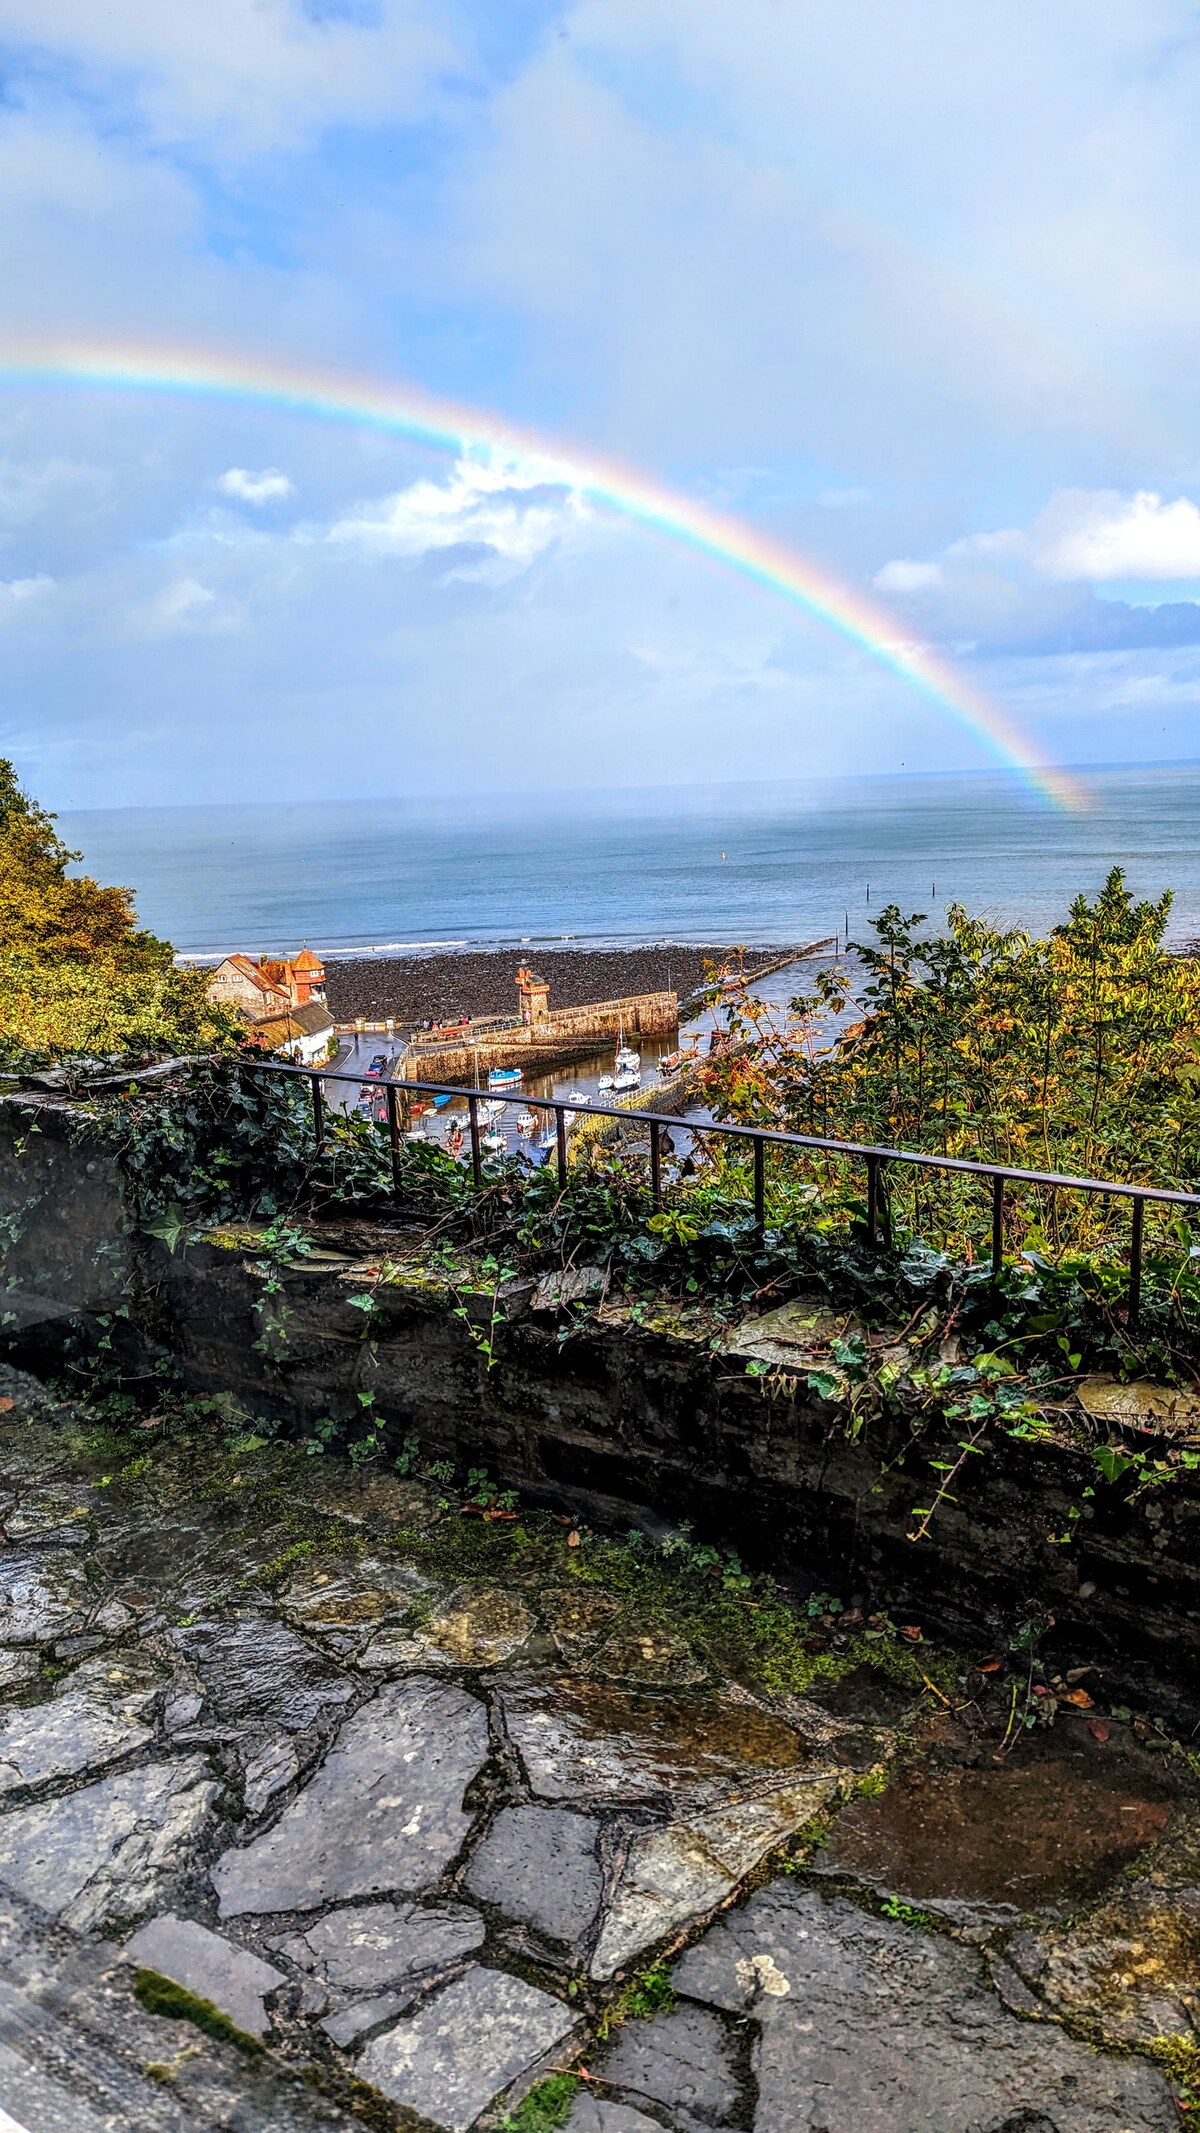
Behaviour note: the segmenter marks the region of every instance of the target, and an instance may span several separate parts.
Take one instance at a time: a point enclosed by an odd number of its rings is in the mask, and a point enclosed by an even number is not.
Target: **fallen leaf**
[[[1064,1699],[1069,1704],[1080,1709],[1089,1709],[1094,1707],[1094,1700],[1088,1692],[1080,1686],[1068,1691]]]
[[[581,1544],[581,1538],[578,1530],[572,1529],[567,1536],[567,1546],[570,1548],[578,1548]]]
[[[1053,1698],[1053,1691],[1048,1685],[1038,1683],[1033,1685],[1033,1695],[1042,1698]]]
[[[1110,1739],[1110,1725],[1104,1719],[1094,1719],[1089,1722],[1089,1730],[1091,1734],[1098,1742],[1103,1743]]]
[[[922,1633],[919,1627],[912,1625],[901,1625],[899,1634],[906,1639],[913,1642],[922,1641]]]
[[[486,1521],[515,1521],[517,1514],[513,1511],[489,1506],[483,1514]]]
[[[14,1409],[15,1403],[12,1397],[5,1396],[0,1398],[0,1412],[8,1412]]]
[[[1003,1662],[999,1659],[993,1658],[980,1663],[979,1672],[989,1674],[1001,1671]]]

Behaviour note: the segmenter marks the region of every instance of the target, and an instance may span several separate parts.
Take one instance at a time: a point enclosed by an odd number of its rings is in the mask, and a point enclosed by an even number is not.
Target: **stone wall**
[[[12,1233],[4,1257],[4,1329],[11,1358],[36,1368],[60,1361],[69,1340],[86,1347],[111,1336],[111,1313],[121,1308],[131,1377],[165,1351],[194,1392],[227,1392],[302,1437],[326,1416],[348,1427],[378,1416],[390,1452],[416,1434],[426,1456],[485,1466],[501,1483],[616,1528],[692,1520],[698,1535],[738,1548],[749,1562],[845,1594],[857,1588],[895,1613],[996,1640],[1024,1621],[1052,1621],[1068,1646],[1121,1668],[1148,1701],[1200,1676],[1200,1479],[1189,1473],[1131,1502],[1129,1486],[1100,1484],[1088,1451],[1002,1438],[982,1457],[969,1460],[923,1543],[907,1540],[913,1502],[928,1502],[929,1460],[945,1455],[934,1425],[914,1447],[906,1421],[884,1418],[853,1438],[844,1411],[809,1394],[801,1363],[789,1398],[774,1380],[746,1374],[757,1324],[742,1325],[717,1352],[696,1319],[665,1314],[647,1325],[612,1307],[576,1325],[530,1282],[514,1282],[499,1299],[493,1328],[491,1296],[456,1293],[424,1273],[379,1281],[380,1259],[399,1250],[398,1235],[328,1230],[318,1252],[282,1270],[279,1289],[267,1292],[254,1232],[226,1231],[172,1254],[159,1239],[136,1235],[120,1170],[65,1108],[31,1106],[0,1100],[0,1220]],[[490,1333],[492,1368],[478,1341]]]

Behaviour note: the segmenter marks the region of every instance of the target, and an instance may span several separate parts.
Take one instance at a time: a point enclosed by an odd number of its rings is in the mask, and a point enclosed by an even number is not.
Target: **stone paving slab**
[[[632,2107],[600,2098],[583,2088],[576,2098],[565,2124],[564,2133],[662,2133],[661,2121],[650,2118]]]
[[[735,2040],[729,2024],[710,2009],[682,2001],[675,2009],[654,2020],[627,2023],[599,2064],[605,2081],[642,2100],[688,2116],[714,2128],[724,2128],[736,2121],[744,2087],[738,2073]]]
[[[359,2075],[395,2104],[419,2114],[446,2133],[466,2133],[486,2108],[517,2083],[528,2080],[556,2048],[561,2054],[577,2024],[573,2013],[560,2001],[522,1980],[493,1969],[475,1968],[366,2047],[359,2062]]]
[[[604,1980],[641,1951],[673,1931],[703,1917],[734,1894],[739,1882],[766,1854],[823,1809],[838,1788],[836,1775],[826,1779],[785,1787],[690,1820],[647,1832],[634,1840],[624,1872],[603,1925],[591,1967],[592,1976]]]
[[[384,1629],[369,1642],[358,1663],[364,1668],[390,1670],[424,1668],[485,1670],[509,1662],[526,1645],[536,1626],[534,1616],[520,1595],[497,1588],[459,1588],[425,1621],[410,1630]]]
[[[502,1808],[468,1867],[465,1886],[474,1897],[501,1910],[508,1918],[530,1925],[557,1942],[578,1945],[593,1926],[600,1903],[602,1879],[598,1848],[600,1826],[596,1819],[573,1811],[531,1805]]]
[[[342,1908],[329,1913],[299,1934],[280,1938],[272,1944],[300,1967],[314,1972],[332,1986],[362,1991],[376,1991],[388,1986],[405,1985],[478,1949],[486,1935],[479,1913],[464,1905],[447,1903],[428,1905],[382,1903]]]
[[[194,1922],[166,1913],[151,1921],[132,1936],[121,1951],[126,1960],[155,1971],[217,2007],[243,2032],[261,2038],[271,2026],[264,2005],[265,1997],[285,1982],[284,1975],[260,1958]]]
[[[293,1630],[269,1616],[258,1614],[207,1621],[171,1632],[171,1642],[196,1673],[207,1705],[223,1721],[266,1721],[288,1733],[316,1725],[335,1723],[358,1692],[355,1681]]]
[[[121,1917],[135,1917],[160,1904],[169,1881],[187,1865],[208,1825],[219,1790],[201,1757],[192,1756],[111,1776],[60,1799],[16,1810],[0,1819],[0,1885],[78,1931],[96,1930]]]
[[[777,1881],[721,1920],[676,1966],[674,1980],[681,1994],[735,2014],[752,2014],[760,2029],[753,2063],[759,2091],[753,2133],[1004,2133],[1166,2133],[1179,2124],[1166,2080],[1145,2061],[1101,2056],[1052,2026],[1023,2022],[1005,2010],[984,1984],[981,1959],[970,1949],[793,1884]]]
[[[9,1712],[0,1723],[0,1795],[106,1766],[120,1760],[153,1738],[153,1730],[81,1687],[67,1691],[44,1704]]]
[[[44,1644],[83,1628],[93,1599],[79,1560],[68,1553],[17,1552],[0,1550],[0,1637],[8,1647]]]
[[[509,1733],[519,1751],[535,1795],[543,1799],[592,1805],[602,1802],[712,1805],[750,1784],[793,1770],[798,1777],[810,1756],[798,1732],[771,1713],[721,1693],[680,1692],[651,1695],[566,1673],[545,1675],[533,1672],[504,1679],[500,1689]]]
[[[461,1806],[465,1789],[488,1756],[489,1738],[485,1706],[457,1685],[417,1679],[384,1687],[345,1724],[321,1767],[271,1830],[244,1847],[227,1850],[211,1871],[223,1916],[314,1909],[344,1898],[386,1892],[415,1893],[430,1886],[460,1850],[473,1819]]]

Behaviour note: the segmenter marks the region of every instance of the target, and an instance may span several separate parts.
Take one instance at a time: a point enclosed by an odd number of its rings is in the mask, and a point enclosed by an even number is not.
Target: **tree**
[[[52,816],[21,790],[12,763],[0,758],[0,1047],[9,1053],[106,1053],[215,1049],[237,1041],[236,1025],[208,1002],[204,973],[175,968],[171,944],[138,926],[131,889],[102,886],[89,876],[67,872],[82,858],[60,839]]]

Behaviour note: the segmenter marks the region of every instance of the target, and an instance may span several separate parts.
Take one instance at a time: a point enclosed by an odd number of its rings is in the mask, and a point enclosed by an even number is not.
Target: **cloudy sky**
[[[1200,17],[1180,0],[906,0],[507,0],[0,0],[0,335],[171,345],[404,381],[501,414],[582,454],[612,455],[787,542],[894,612],[897,636],[932,640],[1060,763],[1196,758],[1200,662]],[[55,806],[620,784],[984,764],[979,742],[877,663],[771,592],[540,477],[537,466],[441,455],[376,431],[222,401],[0,381],[0,749]]]

